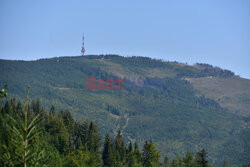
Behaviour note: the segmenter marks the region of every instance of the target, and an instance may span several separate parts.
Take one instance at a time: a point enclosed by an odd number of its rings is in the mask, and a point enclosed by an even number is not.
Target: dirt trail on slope
[[[109,113],[111,117],[116,119],[116,121],[118,124],[117,126],[113,131],[114,134],[117,134],[119,130],[120,130],[122,134],[127,133],[125,132],[124,132],[127,127],[128,127],[130,118],[129,119],[128,114],[125,114],[122,116],[115,115],[111,113]],[[127,134],[126,135],[127,137],[132,143],[135,142],[135,139],[134,139],[130,136]],[[120,122],[121,119],[125,119],[125,123],[122,127],[119,122]]]

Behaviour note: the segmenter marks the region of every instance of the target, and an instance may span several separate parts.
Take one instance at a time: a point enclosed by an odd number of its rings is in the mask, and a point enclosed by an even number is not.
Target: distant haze
[[[85,34],[85,42],[86,54],[117,54],[125,56],[144,56],[172,61],[177,61],[190,64],[198,62],[212,64],[212,65],[231,70],[242,77],[250,78],[250,0],[177,0],[160,0],[156,1],[142,0],[128,0],[124,1],[110,0],[105,1],[77,0],[70,1],[64,0],[43,0],[39,1],[29,0],[0,0],[0,59],[34,60],[34,59],[55,57],[60,56],[73,56],[81,54],[81,43],[82,35]]]

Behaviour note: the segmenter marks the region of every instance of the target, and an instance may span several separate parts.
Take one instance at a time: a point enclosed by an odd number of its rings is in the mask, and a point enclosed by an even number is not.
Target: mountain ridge
[[[209,90],[215,89],[216,84],[206,91],[205,87],[199,87],[199,82],[209,83],[205,79],[214,79],[214,82],[221,82],[221,80],[238,80],[232,71],[222,69],[205,64],[198,64],[194,66],[187,65],[176,62],[169,62],[143,57],[123,57],[116,55],[88,55],[90,56],[68,57],[58,57],[33,61],[16,61],[0,60],[0,78],[1,84],[8,83],[10,97],[15,97],[21,100],[26,87],[29,83],[32,87],[31,96],[34,98],[39,98],[42,104],[45,105],[47,110],[53,103],[60,111],[60,108],[68,108],[76,118],[89,118],[96,121],[101,128],[102,134],[106,132],[115,132],[121,129],[126,137],[126,141],[132,141],[136,139],[140,145],[147,139],[154,140],[161,151],[172,156],[181,154],[187,151],[195,151],[201,148],[206,148],[213,158],[219,156],[235,165],[241,161],[247,163],[249,158],[249,142],[242,140],[243,136],[249,138],[249,121],[248,123],[249,94],[240,94],[242,104],[244,113],[227,109],[233,106],[222,105],[226,102],[233,103],[237,109],[238,98],[229,100],[234,94],[227,96],[219,102],[216,93],[208,94]],[[108,78],[115,78],[119,77],[125,79],[124,89],[120,90],[86,90],[86,77],[96,77],[105,80]],[[231,148],[227,148],[227,144],[238,143]],[[248,81],[243,90],[249,90]],[[213,163],[221,165],[222,161],[218,160]],[[227,87],[232,89],[233,85]]]

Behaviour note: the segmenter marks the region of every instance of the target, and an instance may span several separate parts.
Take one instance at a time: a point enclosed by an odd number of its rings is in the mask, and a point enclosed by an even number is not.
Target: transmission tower
[[[83,57],[85,53],[84,40],[84,36],[83,34],[82,41],[82,45],[81,54]]]

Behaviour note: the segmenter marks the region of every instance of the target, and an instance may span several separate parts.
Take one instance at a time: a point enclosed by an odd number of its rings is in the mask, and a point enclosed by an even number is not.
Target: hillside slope
[[[194,85],[195,88],[200,91],[198,94],[202,94],[209,98],[213,99],[217,102],[223,107],[234,113],[245,116],[249,116],[250,114],[250,80],[237,77],[224,78],[212,77],[204,77],[200,78],[186,78],[186,80],[190,81],[192,85]]]
[[[122,131],[126,141],[132,141],[137,140],[141,146],[145,140],[152,139],[157,145],[162,152],[168,154],[171,158],[175,155],[180,155],[187,151],[197,151],[204,147],[208,152],[211,158],[215,159],[214,164],[219,165],[225,160],[234,166],[249,163],[250,157],[250,131],[248,114],[249,110],[245,109],[249,106],[249,94],[244,94],[244,98],[239,105],[237,99],[234,102],[236,110],[228,110],[230,102],[225,101],[221,102],[217,97],[222,96],[226,93],[230,92],[231,87],[220,89],[221,92],[215,90],[216,85],[207,81],[203,82],[204,78],[214,79],[222,84],[227,83],[232,80],[241,81],[240,78],[235,77],[233,73],[229,71],[211,67],[201,66],[192,66],[175,62],[165,62],[143,57],[122,57],[115,55],[93,55],[84,57],[63,57],[33,61],[14,61],[0,60],[0,84],[8,83],[8,89],[10,96],[19,99],[24,99],[26,85],[31,85],[31,97],[34,99],[39,98],[41,102],[48,110],[53,103],[58,110],[62,108],[68,108],[77,119],[84,119],[88,118],[96,121],[101,128],[102,133]],[[106,80],[109,78],[124,78],[123,89],[119,90],[115,89],[111,90],[92,90],[86,89],[86,77],[94,77]],[[248,85],[250,80],[243,80]],[[249,91],[248,86],[246,86],[245,90]],[[212,92],[219,92],[216,95]],[[231,98],[235,94],[230,94]]]

